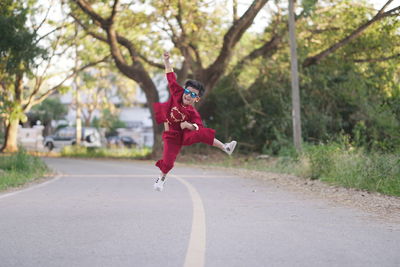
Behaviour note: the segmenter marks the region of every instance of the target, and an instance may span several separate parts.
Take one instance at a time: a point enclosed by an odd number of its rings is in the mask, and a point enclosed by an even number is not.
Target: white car
[[[60,129],[53,135],[47,136],[44,140],[44,144],[49,150],[53,150],[55,148],[61,148],[65,146],[72,145],[76,144],[76,127],[66,127]],[[82,127],[82,134],[81,145],[88,147],[101,147],[101,137],[99,132],[96,128],[92,127]]]

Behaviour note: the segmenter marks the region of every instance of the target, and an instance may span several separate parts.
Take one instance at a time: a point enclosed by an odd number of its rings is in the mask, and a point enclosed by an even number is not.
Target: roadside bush
[[[340,140],[326,144],[303,144],[303,152],[298,154],[290,147],[281,150],[282,154],[280,154],[276,157],[272,156],[265,158],[259,158],[253,154],[240,154],[236,153],[233,157],[227,157],[222,153],[217,153],[207,147],[201,146],[195,149],[184,149],[180,160],[191,163],[198,164],[203,164],[207,166],[221,166],[231,168],[242,168],[259,171],[292,174],[301,177],[320,180],[332,184],[349,188],[353,188],[382,193],[387,195],[400,196],[400,154],[386,154],[379,152],[370,152],[366,149],[359,148],[350,144],[348,136],[342,136]]]
[[[325,145],[321,145],[306,147],[305,151],[294,170],[297,174],[301,171],[303,176],[347,187],[355,188],[392,195],[400,196],[400,155],[396,154],[385,154],[377,152],[365,152],[364,150],[336,143]]]
[[[148,157],[151,153],[151,149],[147,148],[117,148],[113,149],[105,148],[89,148],[81,146],[65,146],[61,152],[61,156],[70,157],[79,157],[86,158],[84,157],[93,158],[128,158],[143,159]]]
[[[41,177],[50,171],[46,165],[40,158],[26,154],[24,150],[20,148],[16,154],[8,155],[0,155],[0,168],[3,172],[0,172],[0,191],[11,187],[16,187]]]
[[[345,151],[341,151],[340,156],[331,161],[333,164],[329,171],[320,176],[321,180],[341,185],[347,187],[358,188],[374,192],[374,191],[390,195],[395,195],[400,196],[400,156],[393,154],[369,153]]]
[[[0,168],[6,171],[22,172],[33,173],[39,173],[47,170],[47,167],[43,161],[40,158],[27,154],[21,147],[18,152],[10,156],[3,156],[0,164]]]
[[[340,156],[340,147],[334,143],[330,145],[317,145],[308,147],[305,153],[308,160],[310,164],[310,172],[311,170],[310,177],[312,179],[317,179],[322,176],[330,173],[334,165],[336,158]]]

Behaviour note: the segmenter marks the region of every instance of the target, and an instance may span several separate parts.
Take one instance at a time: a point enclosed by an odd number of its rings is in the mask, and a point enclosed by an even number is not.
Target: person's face
[[[194,105],[194,103],[199,101],[200,99],[199,95],[199,90],[198,90],[194,88],[189,86],[190,87],[188,87],[184,89],[184,93],[182,97],[182,101],[184,105]]]

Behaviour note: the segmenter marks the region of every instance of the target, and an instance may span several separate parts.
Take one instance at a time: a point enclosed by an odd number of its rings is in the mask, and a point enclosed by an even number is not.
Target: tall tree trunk
[[[18,150],[17,141],[18,129],[20,117],[12,113],[20,113],[20,111],[14,109],[8,114],[9,116],[6,122],[6,128],[5,139],[4,144],[1,150],[3,152],[17,152]],[[15,75],[14,88],[14,93],[13,91],[15,97],[14,101],[17,107],[20,107],[22,102],[23,96],[23,73],[20,72]],[[22,111],[25,112],[25,110]]]
[[[1,150],[3,152],[16,152],[18,151],[17,140],[19,122],[18,118],[13,120],[9,120],[6,124],[6,128],[5,139],[3,147]]]

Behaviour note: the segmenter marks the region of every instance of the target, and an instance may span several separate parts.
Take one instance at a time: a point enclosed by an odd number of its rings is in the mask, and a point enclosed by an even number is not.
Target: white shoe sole
[[[161,186],[156,183],[155,182],[154,186],[153,186],[155,191],[159,191],[159,192],[163,191],[163,186]]]
[[[229,146],[230,150],[229,151],[225,150],[228,155],[231,155],[235,149],[235,148],[237,144],[237,142],[235,141],[233,141],[228,144],[233,144]]]

